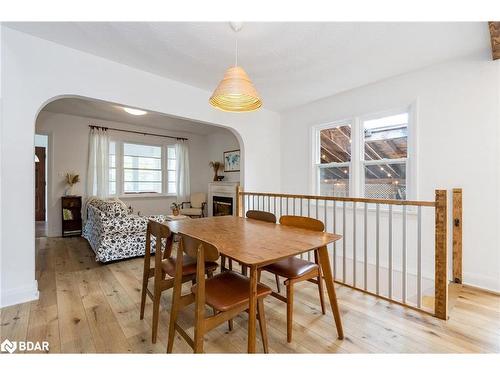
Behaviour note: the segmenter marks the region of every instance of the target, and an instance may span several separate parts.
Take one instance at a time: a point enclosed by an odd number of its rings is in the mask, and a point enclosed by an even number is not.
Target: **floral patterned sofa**
[[[129,213],[127,206],[121,201],[117,199],[111,200],[104,200],[96,198],[89,198],[86,205],[86,221],[84,227],[82,236],[87,239],[89,243],[96,255],[96,260],[102,262],[107,262],[120,259],[124,259],[144,255],[145,251],[145,243],[147,223],[150,218],[159,222],[165,222],[165,216],[161,215],[156,215],[144,217]]]

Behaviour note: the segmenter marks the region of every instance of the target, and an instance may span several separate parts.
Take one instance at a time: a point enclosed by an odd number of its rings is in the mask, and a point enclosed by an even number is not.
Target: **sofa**
[[[95,198],[89,198],[86,204],[85,222],[82,236],[88,241],[96,256],[96,260],[103,263],[133,257],[145,255],[145,243],[147,225],[149,218],[162,223],[166,221],[165,215],[140,216],[130,213],[126,205],[118,199],[106,200]]]

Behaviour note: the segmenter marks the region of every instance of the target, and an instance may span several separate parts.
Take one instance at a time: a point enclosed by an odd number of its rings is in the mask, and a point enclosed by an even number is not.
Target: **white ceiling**
[[[218,132],[228,131],[223,128],[193,121],[176,118],[159,113],[148,111],[146,115],[138,116],[132,115],[124,111],[122,106],[102,101],[95,101],[77,98],[62,98],[54,101],[46,105],[42,111],[67,114],[101,120],[112,121],[169,130],[174,131],[206,135]]]
[[[239,46],[239,63],[249,74],[262,97],[266,108],[279,111],[310,102],[333,94],[461,56],[486,52],[490,49],[487,22],[449,23],[444,22],[434,23],[287,23],[274,22],[270,23],[246,23],[238,34]],[[234,63],[235,45],[235,35],[227,23],[189,22],[137,23],[119,22],[91,23],[6,23],[9,27],[77,49],[211,91],[215,88],[227,68]]]

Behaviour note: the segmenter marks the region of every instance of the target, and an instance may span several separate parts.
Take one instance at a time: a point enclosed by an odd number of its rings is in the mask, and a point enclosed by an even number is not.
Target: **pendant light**
[[[236,49],[235,66],[227,69],[222,80],[214,91],[208,102],[217,109],[229,112],[245,112],[257,110],[262,106],[262,102],[258,94],[249,77],[242,67],[238,66],[238,47],[236,38]],[[230,24],[233,30],[237,33],[242,27],[242,23],[231,22]]]

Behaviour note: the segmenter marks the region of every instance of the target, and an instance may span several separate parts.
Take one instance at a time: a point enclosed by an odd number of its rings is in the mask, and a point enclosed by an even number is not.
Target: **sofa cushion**
[[[128,210],[126,205],[121,201],[117,199],[112,200],[108,200],[94,199],[89,203],[98,209],[107,216],[116,217],[124,216],[128,214]]]

